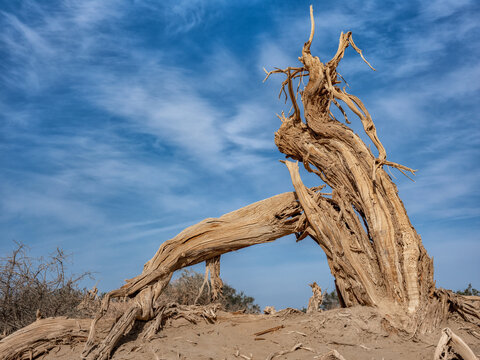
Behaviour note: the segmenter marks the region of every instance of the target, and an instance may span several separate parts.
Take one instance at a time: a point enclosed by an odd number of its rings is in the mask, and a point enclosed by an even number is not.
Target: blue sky
[[[293,190],[287,169],[278,160],[283,158],[274,145],[273,134],[280,124],[275,114],[288,109],[277,97],[281,76],[263,83],[263,68],[294,66],[309,33],[308,1],[248,1],[200,0],[4,1],[0,1],[0,162],[0,255],[13,249],[13,239],[28,244],[35,255],[46,255],[58,246],[73,254],[72,271],[93,270],[103,292],[121,286],[124,279],[137,275],[162,242],[205,217],[213,217],[276,194]],[[377,71],[372,72],[350,48],[339,70],[350,85],[350,92],[360,97],[371,113],[390,160],[419,169],[415,184],[400,175],[396,177],[402,200],[430,255],[434,256],[436,285],[454,289],[465,288],[469,282],[480,288],[480,127],[479,123],[480,103],[480,3],[466,0],[407,1],[313,1],[317,28],[311,51],[327,62],[336,50],[340,32],[352,30],[354,39]],[[323,251],[309,239],[297,244],[291,236],[277,241],[225,255],[222,262],[222,277],[229,284],[255,297],[260,305],[305,307],[310,295],[309,282],[317,281],[322,288],[334,288]],[[305,184],[315,185],[319,181],[303,173]],[[350,125],[362,136],[359,120]],[[203,273],[202,264],[193,268]]]

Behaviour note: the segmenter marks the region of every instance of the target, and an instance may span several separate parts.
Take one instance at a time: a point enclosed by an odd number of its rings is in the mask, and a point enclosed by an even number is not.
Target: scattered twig
[[[346,360],[343,356],[339,354],[337,350],[333,350],[323,355],[321,355],[315,356],[314,359],[327,360]]]
[[[472,336],[480,340],[480,333],[479,333],[473,329],[469,327],[462,327],[457,330],[463,330],[465,331]]]
[[[304,346],[303,345],[302,343],[299,343],[295,345],[289,350],[285,350],[276,352],[269,355],[266,360],[271,360],[279,356],[280,356],[294,352],[297,350],[302,349],[313,352],[316,352],[312,349]]]
[[[234,354],[235,357],[239,357],[244,359],[247,360],[253,360],[253,354],[249,354],[250,356],[245,355],[240,353],[240,352],[238,349]]]
[[[359,346],[359,345],[351,343],[348,343],[333,341],[326,343],[329,345],[334,345],[347,346],[356,347],[354,346]]]
[[[287,334],[290,334],[295,333],[306,337],[307,335],[307,334],[294,330],[290,331],[288,331]]]
[[[273,327],[256,333],[254,333],[255,336],[259,336],[272,332],[279,330],[285,327],[284,325],[280,325],[280,326]]]

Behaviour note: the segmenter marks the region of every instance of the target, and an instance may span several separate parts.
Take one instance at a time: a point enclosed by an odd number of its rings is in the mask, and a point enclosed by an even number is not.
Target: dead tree
[[[344,306],[363,305],[375,306],[387,313],[394,314],[398,324],[410,332],[427,331],[435,328],[453,309],[468,321],[480,324],[478,301],[459,296],[442,289],[436,289],[433,277],[433,260],[428,256],[419,236],[412,225],[393,181],[383,168],[386,166],[414,174],[415,170],[387,160],[387,154],[377,135],[375,126],[368,111],[360,99],[340,87],[343,79],[336,69],[348,46],[352,47],[371,68],[353,41],[351,32],[341,34],[337,52],[330,61],[323,63],[311,54],[310,48],[314,33],[313,13],[311,8],[311,31],[309,39],[303,46],[300,67],[275,70],[267,73],[267,78],[276,72],[287,75],[281,90],[292,100],[293,114],[287,118],[282,114],[282,125],[275,135],[275,143],[280,151],[297,162],[286,162],[294,187],[307,220],[306,234],[310,235],[326,253],[330,269],[335,279],[340,301]],[[376,154],[348,127],[334,117],[331,110],[332,105],[338,108],[348,121],[342,103],[359,118],[366,133],[376,148]],[[304,187],[298,171],[298,162],[332,188],[332,197],[321,196]],[[309,81],[301,93],[305,122],[301,117],[297,99],[298,89],[294,92],[293,80],[307,76]]]
[[[371,68],[353,41],[351,32],[341,34],[337,52],[330,61],[324,63],[310,53],[315,27],[311,8],[311,34],[303,48],[299,66],[267,72],[267,76],[278,73],[286,75],[280,91],[292,102],[293,114],[280,116],[282,123],[275,135],[275,142],[281,153],[297,162],[285,161],[296,192],[282,194],[253,204],[216,219],[207,219],[184,230],[174,238],[163,243],[153,258],[145,264],[142,274],[127,281],[125,285],[105,296],[101,310],[91,324],[89,336],[82,355],[86,359],[107,359],[122,335],[128,331],[136,320],[150,320],[159,316],[163,308],[158,299],[175,270],[204,261],[208,264],[214,296],[218,296],[221,285],[219,274],[219,259],[222,254],[249,246],[272,241],[283,236],[295,233],[299,241],[309,236],[325,251],[331,272],[334,277],[341,306],[348,307],[356,305],[374,306],[387,315],[393,326],[402,329],[410,335],[435,329],[453,312],[470,322],[480,326],[480,302],[477,297],[460,296],[446,290],[436,288],[433,278],[433,263],[410,221],[395,185],[383,167],[394,167],[405,175],[416,172],[408,167],[387,160],[387,154],[377,135],[373,120],[362,101],[341,87],[343,79],[336,69],[350,45]],[[110,298],[131,298],[130,307],[117,322],[105,339],[97,343],[95,333],[96,325],[108,309]],[[366,133],[375,147],[374,152],[347,126],[335,118],[331,110],[332,105],[337,107],[349,123],[344,107],[350,109],[360,120]],[[304,186],[299,174],[298,161],[333,190],[330,194],[320,193],[322,186],[310,189]],[[300,92],[301,83],[308,78],[307,86]],[[298,94],[303,105],[303,119],[300,110]]]
[[[322,304],[323,300],[323,295],[321,289],[316,282],[312,282],[314,283],[308,285],[312,288],[312,295],[310,299],[309,300],[307,308],[306,313],[312,313],[320,311],[320,305]]]

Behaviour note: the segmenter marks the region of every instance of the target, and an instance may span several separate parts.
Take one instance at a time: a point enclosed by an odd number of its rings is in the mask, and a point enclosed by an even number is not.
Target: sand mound
[[[431,359],[441,334],[441,328],[431,334],[408,337],[396,332],[385,322],[384,317],[373,308],[361,307],[347,308],[309,314],[292,311],[281,311],[273,315],[255,315],[218,312],[217,319],[213,324],[203,320],[193,324],[184,319],[168,320],[163,329],[149,341],[142,340],[142,334],[148,329],[150,324],[146,322],[139,322],[122,341],[112,355],[112,359],[250,359],[321,359],[324,354],[336,349],[346,360],[397,359]],[[465,341],[477,355],[480,354],[480,332],[472,325],[451,320],[447,325]],[[50,351],[43,359],[79,359],[84,344],[80,342],[75,345],[60,345]],[[108,325],[106,321],[101,332],[108,332]]]

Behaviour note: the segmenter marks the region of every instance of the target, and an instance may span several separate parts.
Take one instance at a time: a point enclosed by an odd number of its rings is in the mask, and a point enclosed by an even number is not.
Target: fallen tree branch
[[[40,319],[8,336],[0,341],[0,359],[7,360],[22,360],[31,359],[47,353],[52,349],[60,345],[65,344],[73,345],[75,343],[81,342],[87,339],[91,319],[69,319],[63,318],[52,318]]]
[[[145,264],[142,274],[130,280],[122,287],[107,294],[103,300],[101,309],[92,323],[88,340],[82,354],[83,358],[100,359],[106,359],[126,330],[133,325],[136,319],[149,320],[153,318],[161,305],[158,301],[160,295],[169,281],[174,271],[204,261],[209,261],[210,273],[213,277],[213,286],[218,289],[221,283],[219,276],[219,261],[211,260],[218,257],[222,254],[253,245],[269,242],[298,231],[298,222],[301,216],[301,208],[293,192],[278,195],[255,203],[222,216],[216,219],[207,219],[184,230],[174,238],[163,243],[153,258]],[[134,303],[119,321],[123,324],[113,328],[108,336],[97,347],[94,340],[96,324],[104,315],[108,309],[110,299],[118,297],[134,297]]]

